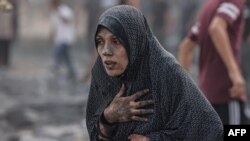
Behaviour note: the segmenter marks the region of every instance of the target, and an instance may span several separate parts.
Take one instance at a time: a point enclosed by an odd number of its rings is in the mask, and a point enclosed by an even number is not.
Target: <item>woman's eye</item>
[[[116,44],[120,44],[120,41],[116,38],[112,40],[114,41],[113,42]]]
[[[96,40],[97,45],[100,45],[104,43],[103,41],[99,39],[100,40]]]

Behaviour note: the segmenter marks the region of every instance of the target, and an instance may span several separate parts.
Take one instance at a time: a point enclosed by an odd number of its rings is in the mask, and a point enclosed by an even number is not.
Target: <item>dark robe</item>
[[[211,106],[200,90],[171,54],[166,51],[160,44],[151,31],[146,20],[140,11],[130,6],[116,6],[103,13],[98,22],[98,26],[104,26],[120,39],[127,52],[129,60],[129,64],[124,74],[118,77],[109,77],[106,72],[99,56],[92,70],[92,78],[90,91],[88,99],[86,118],[87,126],[91,141],[98,141],[98,133],[97,124],[104,110],[120,90],[122,83],[125,84],[127,96],[131,95],[138,91],[149,88],[149,93],[138,100],[146,100],[153,99],[156,104],[144,108],[154,108],[154,114],[144,116],[150,120],[147,122],[141,122],[135,121],[120,123],[115,123],[115,129],[112,137],[114,141],[126,141],[131,134],[140,134],[149,137],[151,141],[166,141],[170,140],[177,141],[181,140],[194,141],[214,141],[223,140],[223,127],[220,119],[215,111]]]

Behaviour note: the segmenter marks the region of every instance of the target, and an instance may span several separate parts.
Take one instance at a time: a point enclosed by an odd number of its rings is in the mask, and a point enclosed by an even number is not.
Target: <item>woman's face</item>
[[[97,50],[102,60],[103,65],[108,75],[113,77],[121,75],[126,69],[126,68],[128,65],[128,58],[127,53],[124,46],[120,43],[117,36],[113,35],[110,31],[105,28],[101,28],[97,34],[96,39]]]

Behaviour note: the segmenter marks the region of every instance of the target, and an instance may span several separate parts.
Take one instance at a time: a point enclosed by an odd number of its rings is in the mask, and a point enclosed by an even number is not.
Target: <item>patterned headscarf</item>
[[[126,75],[133,75],[133,76],[137,74],[134,70],[138,70],[138,68],[141,64],[141,60],[147,56],[149,48],[148,44],[151,37],[153,37],[151,33],[150,29],[144,17],[141,12],[140,12],[136,9],[132,7],[126,6],[117,6],[103,13],[100,18],[97,26],[97,30],[96,35],[99,30],[101,26],[106,28],[119,38],[119,39],[123,45],[124,45],[127,52],[129,61],[129,65],[128,68],[130,72],[126,72]],[[118,10],[122,7],[130,7],[123,10]],[[137,19],[135,20],[127,20],[129,19]]]
[[[155,112],[151,115],[144,115],[150,120],[147,122],[137,122],[135,121],[123,123],[117,123],[114,133],[113,140],[126,141],[129,135],[134,134],[139,134],[147,136],[153,141],[168,140],[186,140],[190,141],[203,140],[214,140],[212,141],[222,140],[222,124],[217,114],[194,83],[184,71],[173,56],[162,47],[151,31],[144,16],[140,11],[133,7],[124,5],[114,7],[109,9],[101,15],[97,27],[97,31],[100,26],[105,27],[120,39],[125,47],[129,58],[129,64],[124,74],[118,77],[109,77],[106,72],[99,56],[92,70],[92,78],[90,91],[88,100],[86,118],[90,139],[96,141],[98,136],[97,122],[100,118],[101,114],[121,88],[123,82],[126,88],[126,96],[131,95],[138,91],[148,88],[151,92],[138,100],[146,100],[153,99],[156,104],[144,108],[153,108]]]

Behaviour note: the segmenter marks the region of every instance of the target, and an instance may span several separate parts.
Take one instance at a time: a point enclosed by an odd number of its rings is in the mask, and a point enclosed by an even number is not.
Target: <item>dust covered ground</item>
[[[38,40],[24,40],[14,43],[11,52],[11,66],[7,69],[0,68],[0,141],[89,141],[85,123],[85,113],[88,90],[88,83],[83,83],[79,80],[86,70],[85,66],[88,60],[89,55],[88,54],[81,45],[77,45],[72,48],[72,57],[77,73],[77,78],[75,81],[67,79],[65,69],[62,69],[60,74],[55,75],[52,65],[52,48],[46,41]]]

